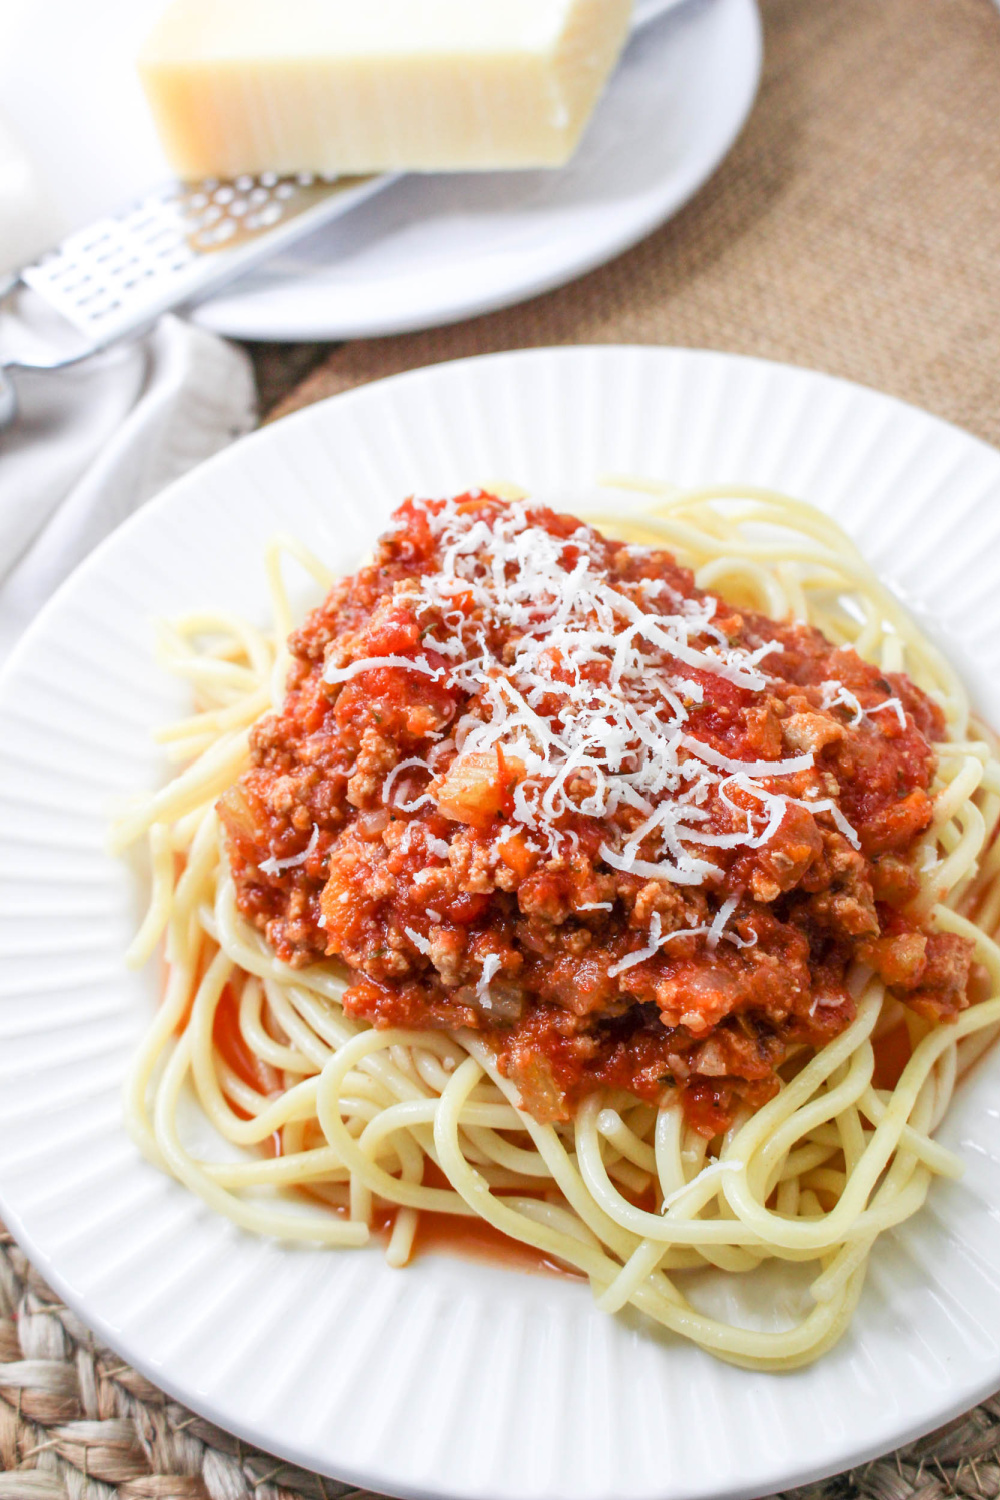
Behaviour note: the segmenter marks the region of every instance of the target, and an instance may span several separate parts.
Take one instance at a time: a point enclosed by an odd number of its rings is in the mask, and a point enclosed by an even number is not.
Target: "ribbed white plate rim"
[[[518,1349],[566,1362],[558,1342],[568,1328],[579,1336],[579,1411],[567,1401],[562,1424],[530,1478],[513,1482],[494,1450],[464,1486],[436,1468],[439,1451],[407,1468],[407,1452],[380,1455],[360,1466],[340,1457],[348,1435],[321,1425],[305,1438],[287,1431],[269,1405],[288,1401],[279,1376],[249,1414],[232,1403],[233,1359],[208,1380],[189,1350],[162,1354],[139,1316],[121,1318],[107,1276],[99,1293],[78,1284],[65,1222],[78,1211],[72,1183],[59,1176],[43,1116],[36,1155],[54,1207],[40,1211],[18,1162],[16,1110],[31,1111],[24,1097],[101,1052],[102,1026],[65,1027],[53,1062],[3,1022],[28,965],[32,992],[64,983],[80,1003],[101,979],[84,935],[70,925],[68,947],[51,946],[14,912],[0,918],[0,1029],[8,1055],[0,1107],[0,1213],[58,1294],[110,1345],[171,1395],[244,1438],[300,1464],[360,1485],[407,1495],[463,1495],[469,1500],[571,1500],[596,1493],[574,1468],[573,1445],[601,1440],[580,1427],[606,1375],[602,1409],[621,1431],[639,1404],[647,1438],[654,1410],[667,1423],[669,1389],[680,1373],[697,1395],[701,1420],[722,1422],[712,1434],[715,1472],[708,1475],[693,1449],[620,1454],[628,1474],[603,1485],[602,1500],[757,1495],[836,1472],[920,1435],[973,1404],[1000,1384],[1000,1296],[978,1305],[975,1334],[956,1322],[966,1279],[994,1293],[1000,1257],[989,1236],[1000,1195],[1000,1147],[989,1093],[997,1062],[989,1059],[966,1085],[943,1134],[970,1157],[970,1188],[936,1191],[931,1209],[899,1233],[859,1312],[858,1350],[850,1355],[862,1405],[843,1379],[846,1356],[835,1351],[815,1372],[765,1378],[714,1364],[704,1356],[590,1319],[585,1290],[447,1262],[403,1275],[343,1262],[344,1295],[381,1276],[394,1278],[378,1316],[397,1318],[410,1338],[385,1382],[390,1406],[419,1401],[420,1338],[449,1316],[448,1344],[460,1345],[463,1319],[479,1298],[521,1308],[514,1338],[487,1352],[512,1386],[526,1383],[532,1402],[544,1401],[544,1368],[517,1365]],[[854,496],[879,490],[895,498],[860,527],[876,559],[895,544],[888,576],[921,607],[936,610],[939,631],[956,649],[987,712],[999,723],[997,616],[996,566],[989,557],[1000,532],[1000,454],[968,434],[904,403],[840,379],[764,361],[703,351],[598,346],[507,353],[410,372],[333,398],[252,435],[170,488],[98,547],[34,621],[0,677],[0,755],[17,738],[27,675],[42,685],[29,707],[53,707],[45,686],[53,651],[73,643],[66,629],[102,592],[133,586],[171,536],[171,520],[197,500],[205,515],[204,551],[220,491],[276,464],[289,488],[306,493],[317,442],[349,429],[358,454],[379,469],[369,435],[380,420],[398,442],[400,422],[420,425],[459,397],[486,423],[507,424],[512,439],[507,474],[531,481],[531,430],[541,408],[568,412],[556,445],[569,468],[600,448],[603,422],[626,386],[642,400],[700,401],[701,433],[675,415],[676,477],[773,482],[819,458],[854,522]],[[183,1194],[131,1154],[118,1124],[97,1113],[87,1122],[119,1193],[152,1205],[150,1225]],[[35,757],[2,786],[16,815],[0,833],[0,872],[31,856],[18,843],[17,807],[32,809],[59,780],[58,761]],[[310,1345],[295,1294],[301,1263],[293,1250],[259,1244],[255,1262]],[[810,1454],[778,1450],[802,1391],[822,1402],[826,1432]],[[752,455],[754,473],[680,472],[712,434]],[[222,1273],[207,1249],[190,1275],[211,1312]],[[743,421],[765,397],[782,398],[770,415],[788,450],[767,452],[769,426]],[[128,925],[118,886],[105,898],[94,884],[94,899],[117,935]],[[922,569],[963,583],[942,605],[919,586]],[[83,835],[65,838],[64,851],[94,877],[100,870]],[[216,1258],[243,1255],[243,1235],[215,1235]],[[831,444],[846,416],[856,441],[843,475],[844,448]],[[872,1400],[865,1338],[884,1363],[874,1367],[885,1400]],[[916,494],[923,487],[921,526],[934,555],[914,549]],[[146,643],[116,640],[113,651],[135,668]],[[970,516],[975,524],[970,551],[952,555]],[[148,1278],[158,1292],[157,1243],[150,1242]],[[105,1071],[120,1071],[121,1058],[109,1040]],[[543,1437],[526,1408],[520,1415],[541,1450]],[[145,701],[132,711],[133,729],[151,709]],[[928,1322],[917,1329],[904,1322],[914,1308]],[[852,1424],[834,1432],[838,1412],[850,1414]],[[410,1301],[424,1323],[405,1322]],[[806,498],[830,501],[820,483]],[[79,971],[67,979],[65,965],[75,954]],[[309,450],[304,470],[289,456]],[[951,1279],[934,1280],[941,1263]]]

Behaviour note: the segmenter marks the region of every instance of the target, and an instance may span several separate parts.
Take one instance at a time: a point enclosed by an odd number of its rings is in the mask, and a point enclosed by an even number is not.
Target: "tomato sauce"
[[[911,1038],[905,1019],[901,1018],[899,1024],[875,1039],[873,1043],[875,1066],[872,1085],[878,1090],[894,1090],[912,1054]]]
[[[219,1056],[245,1084],[265,1096],[277,1088],[279,1080],[275,1071],[260,1060],[247,1044],[240,1027],[239,1016],[239,998],[233,985],[228,983],[222,991],[213,1021],[213,1045]],[[275,1156],[282,1154],[281,1134],[276,1132],[259,1146],[264,1155]],[[230,1099],[229,1104],[235,1114],[242,1119],[253,1118],[237,1101]]]
[[[507,1236],[483,1220],[457,1215],[421,1213],[413,1248],[413,1259],[428,1254],[445,1254],[500,1266],[506,1269],[553,1275],[579,1280],[586,1280],[581,1272],[546,1255],[541,1251]]]
[[[621,1089],[654,1103],[679,1090],[693,1124],[708,1136],[723,1128],[740,1105],[758,1106],[777,1089],[777,1070],[793,1048],[823,1046],[854,1017],[846,976],[858,960],[876,971],[894,996],[926,1019],[953,1019],[967,1002],[971,947],[963,937],[929,931],[907,913],[920,884],[913,853],[929,821],[940,711],[905,675],[881,671],[807,626],[757,616],[703,591],[668,552],[628,547],[549,509],[512,507],[488,494],[403,505],[369,566],[339,583],[290,641],[292,664],[284,706],[253,729],[251,767],[219,804],[241,911],[292,966],[336,955],[352,970],[344,1009],[378,1026],[477,1030],[538,1120],[567,1119],[593,1088]],[[652,788],[593,815],[594,778],[565,776],[558,796],[528,768],[516,734],[489,750],[463,751],[464,737],[494,724],[500,680],[528,708],[536,739],[571,733],[577,690],[637,714],[682,712],[684,735],[708,766],[754,766],[754,775],[704,781],[682,855],[700,860],[700,878],[656,879],[648,813],[676,794]],[[475,548],[517,525],[531,533],[523,568],[545,552],[563,577],[589,575],[594,599],[614,597],[629,620],[668,619],[686,657],[652,645],[626,688],[612,675],[612,652],[568,655],[565,618],[528,592],[516,616],[491,609],[498,568],[477,567]],[[553,643],[536,675],[514,679],[518,652],[551,629]],[[763,688],[709,666],[724,652],[761,663]],[[468,561],[466,584],[453,573],[455,546]],[[508,549],[502,587],[518,580]],[[476,677],[476,654],[493,665]],[[604,629],[597,604],[589,630]]]

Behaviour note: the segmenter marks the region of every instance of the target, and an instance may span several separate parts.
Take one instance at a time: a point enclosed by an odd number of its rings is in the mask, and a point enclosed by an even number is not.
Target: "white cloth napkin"
[[[110,350],[72,370],[16,376],[19,412],[15,425],[0,434],[0,662],[53,590],[103,537],[160,489],[252,427],[256,420],[256,394],[251,364],[244,350],[168,315],[141,341]]]

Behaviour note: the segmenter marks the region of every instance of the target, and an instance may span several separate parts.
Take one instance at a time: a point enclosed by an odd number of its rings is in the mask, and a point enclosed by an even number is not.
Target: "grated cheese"
[[[325,672],[328,683],[345,682],[362,670],[393,666],[422,673],[471,698],[470,708],[424,760],[408,759],[388,774],[381,794],[388,805],[399,773],[419,767],[432,776],[444,760],[497,750],[524,769],[513,790],[511,817],[502,837],[521,831],[527,846],[550,857],[571,853],[577,838],[561,825],[571,813],[611,823],[626,808],[640,815],[641,826],[630,835],[610,833],[598,852],[607,865],[621,872],[695,888],[720,878],[711,849],[758,848],[773,839],[790,804],[805,806],[815,815],[825,813],[856,848],[857,835],[833,799],[811,795],[808,801],[775,788],[775,781],[815,769],[812,752],[775,760],[737,760],[689,732],[690,709],[706,699],[692,669],[757,693],[767,688],[766,659],[781,648],[772,640],[754,648],[732,643],[716,622],[717,601],[684,597],[662,579],[642,582],[643,608],[613,584],[597,534],[583,524],[566,539],[534,523],[521,500],[490,518],[460,510],[454,501],[420,502],[441,554],[437,571],[422,578],[408,599],[427,623],[424,640],[447,664],[433,668],[425,658],[373,657]],[[730,897],[705,933],[715,948],[735,908]],[[861,706],[842,684],[823,683],[824,698],[856,710]],[[709,804],[729,816],[728,831],[709,827]],[[435,799],[429,793],[398,808],[411,812]],[[444,859],[443,840],[433,840],[427,848]],[[668,939],[649,930],[653,952]],[[501,657],[490,644],[498,638],[508,643]],[[754,810],[733,800],[737,789]]]
[[[287,870],[303,866],[315,850],[319,837],[319,827],[314,823],[309,842],[304,850],[297,855],[282,859],[278,859],[272,856],[261,862],[258,868],[262,873],[272,876],[277,876]]]
[[[430,956],[432,950],[430,942],[420,934],[410,927],[405,927],[404,930],[405,935],[419,952],[426,956]]]
[[[383,802],[388,806],[394,806],[405,812],[417,811],[420,806],[430,803],[434,800],[427,794],[413,800],[393,803],[391,799],[393,787],[399,775],[408,770],[413,769],[429,772],[429,768],[425,761],[416,757],[410,757],[396,765],[386,778],[382,788]]]
[[[889,710],[893,711],[896,715],[901,728],[905,730],[907,726],[906,714],[900,699],[894,696],[889,698],[867,710],[868,714]]]
[[[476,988],[477,1001],[480,1007],[487,1011],[491,1010],[493,1004],[489,991],[490,983],[502,967],[500,958],[494,954],[488,954],[483,961],[481,975]]]
[[[610,978],[616,977],[642,962],[655,956],[663,940],[661,936],[661,919],[658,912],[654,912],[651,918],[648,939],[648,947],[635,951],[608,968],[607,973]]]
[[[907,726],[906,714],[900,699],[896,696],[890,697],[866,710],[861,704],[857,696],[836,680],[828,680],[821,683],[822,694],[822,707],[827,710],[835,706],[842,705],[854,714],[849,727],[856,728],[869,721],[869,715],[887,710],[895,713],[901,728],[905,730]]]
[[[363,658],[344,668],[334,668],[328,664],[324,670],[323,679],[330,684],[341,684],[364,672],[381,668],[401,668],[425,674],[436,680],[443,676],[444,668],[434,668],[424,659],[415,660],[404,657],[388,655],[383,657]]]
[[[814,756],[811,751],[789,759],[773,761],[761,760],[750,762],[741,762],[716,750],[702,741],[686,734],[681,736],[681,743],[694,755],[711,765],[734,774],[739,774],[751,777],[765,777],[789,775],[813,768]]]

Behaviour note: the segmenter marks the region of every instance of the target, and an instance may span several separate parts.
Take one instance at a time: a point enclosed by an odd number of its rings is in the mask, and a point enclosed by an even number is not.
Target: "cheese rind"
[[[143,48],[139,71],[168,157],[177,174],[186,179],[265,172],[363,173],[390,170],[456,170],[556,166],[570,158],[626,38],[633,0],[264,0],[173,0]]]

